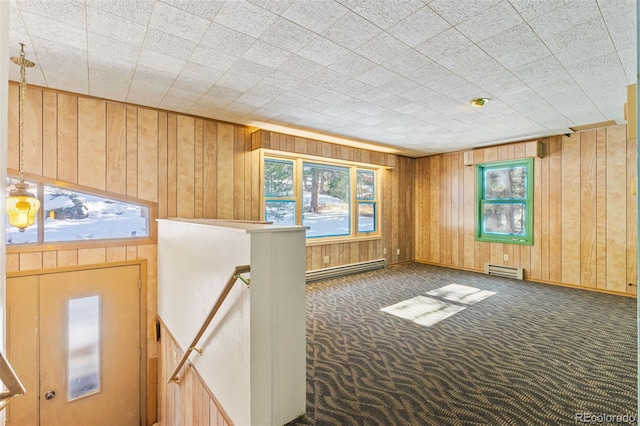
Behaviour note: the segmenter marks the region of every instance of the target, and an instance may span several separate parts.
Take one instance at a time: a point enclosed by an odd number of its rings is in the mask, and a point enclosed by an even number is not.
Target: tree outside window
[[[476,241],[496,242],[529,245],[533,244],[533,184],[533,159],[528,159],[482,164],[477,166],[477,188]]]

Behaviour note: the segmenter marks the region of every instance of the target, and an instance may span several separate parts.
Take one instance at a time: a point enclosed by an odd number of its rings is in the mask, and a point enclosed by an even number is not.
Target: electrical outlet
[[[398,247],[397,251],[397,255],[400,255],[400,250]]]
[[[323,260],[325,264],[328,264],[330,260],[330,257],[328,256],[324,256]]]
[[[387,253],[387,249],[385,248],[383,248],[383,254],[386,255]]]
[[[509,255],[507,254],[503,254],[503,259],[504,261],[508,261],[509,259]]]

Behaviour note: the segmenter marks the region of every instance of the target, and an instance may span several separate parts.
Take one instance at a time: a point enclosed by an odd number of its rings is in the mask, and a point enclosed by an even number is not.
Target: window
[[[477,166],[477,211],[476,240],[481,241],[529,245],[533,244],[533,185],[533,159],[529,159],[482,164]]]
[[[41,207],[35,224],[27,228],[22,232],[8,224],[8,219],[5,219],[7,245],[34,243],[43,243],[132,238],[146,238],[150,237],[149,224],[149,206],[80,191],[66,187],[62,187],[41,183],[27,182],[30,186],[29,191],[40,199]],[[18,179],[9,177],[7,181],[7,194],[11,190]]]
[[[96,295],[68,300],[68,308],[67,389],[68,401],[100,391],[100,296]]]
[[[334,164],[303,159],[291,159],[264,157],[264,186],[265,220],[282,225],[291,225],[300,224],[309,227],[306,238],[341,237],[354,237],[375,234],[378,228],[377,221],[378,202],[377,200],[376,169],[369,169],[354,165]]]

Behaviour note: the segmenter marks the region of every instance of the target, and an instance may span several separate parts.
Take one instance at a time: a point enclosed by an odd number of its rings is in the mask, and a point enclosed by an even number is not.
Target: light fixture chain
[[[25,61],[24,44],[20,43],[21,47],[20,58],[20,76],[19,99],[19,141],[20,145],[19,150],[19,158],[20,178],[22,182],[24,179],[24,102],[26,90],[26,72]]]

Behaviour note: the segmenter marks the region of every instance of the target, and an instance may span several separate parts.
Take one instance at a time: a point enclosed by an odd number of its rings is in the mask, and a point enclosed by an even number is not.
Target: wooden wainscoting
[[[158,385],[158,422],[160,426],[188,425],[227,426],[233,425],[233,423],[215,397],[204,383],[196,371],[188,361],[179,373],[180,383],[167,383],[170,377],[184,353],[166,327],[161,322],[160,355]]]
[[[636,294],[636,284],[637,261],[637,207],[633,184],[636,180],[636,142],[626,139],[626,126],[613,126],[544,139],[545,152],[543,158],[537,157],[537,142],[515,143],[473,151],[473,164],[534,156],[534,242],[532,246],[479,242],[475,241],[475,167],[464,165],[464,152],[457,152],[418,159],[416,165],[416,260],[479,271],[486,262],[524,268],[527,279],[572,285],[621,293]]]

